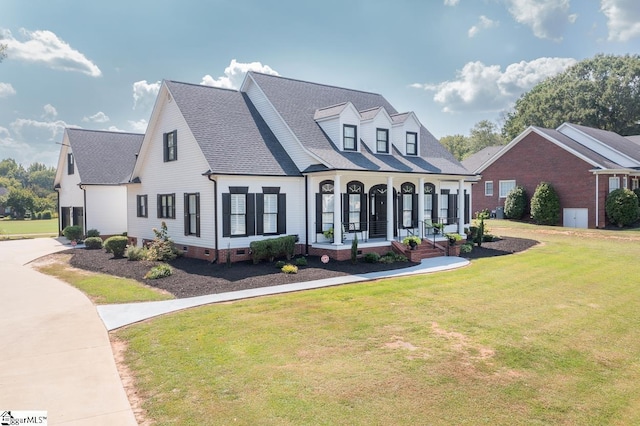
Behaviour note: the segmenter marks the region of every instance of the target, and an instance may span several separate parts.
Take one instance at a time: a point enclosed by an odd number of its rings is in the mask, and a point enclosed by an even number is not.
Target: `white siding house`
[[[138,246],[153,238],[153,230],[165,221],[170,236],[185,255],[220,262],[230,256],[233,261],[249,259],[251,241],[286,235],[297,235],[299,254],[326,254],[338,259],[348,258],[351,238],[359,237],[362,251],[388,252],[392,242],[410,234],[427,236],[433,222],[445,223],[445,231],[461,233],[470,220],[471,207],[469,197],[472,181],[477,180],[428,131],[412,112],[398,113],[381,95],[280,77],[250,72],[239,91],[168,81],[163,82],[128,186],[128,236]],[[333,236],[327,239],[322,231],[333,230]]]
[[[127,190],[125,184],[129,182],[135,161],[142,142],[143,134],[137,134],[66,128],[63,136],[54,185],[58,195],[59,234],[69,225],[78,225],[85,231],[92,229],[98,230],[102,236],[121,234],[127,231]]]

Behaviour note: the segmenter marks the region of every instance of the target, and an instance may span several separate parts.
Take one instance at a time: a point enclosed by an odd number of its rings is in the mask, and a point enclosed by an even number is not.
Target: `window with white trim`
[[[413,132],[407,132],[406,135],[406,154],[409,155],[417,155],[417,133]]]
[[[147,211],[148,199],[147,195],[137,195],[137,217],[147,217],[148,215]]]
[[[430,183],[425,183],[424,188],[423,194],[424,198],[424,219],[430,223],[432,222],[433,218],[433,205],[435,189],[434,185]]]
[[[378,128],[376,131],[376,151],[379,153],[389,153],[389,129],[382,129]]]
[[[611,192],[615,190],[620,188],[620,181],[619,177],[615,176],[613,177],[609,177],[609,192]]]
[[[493,185],[493,181],[485,181],[485,196],[493,196],[494,194]]]
[[[321,228],[322,232],[327,230],[333,227],[335,202],[334,197],[334,185],[333,181],[324,181],[320,184],[321,198]]]
[[[502,198],[506,198],[510,191],[514,189],[516,186],[516,181],[514,180],[500,180],[499,183],[499,197]]]
[[[246,216],[247,212],[246,205],[246,194],[242,193],[243,194],[230,194],[231,208],[230,223],[232,236],[247,235],[246,224]]]
[[[277,226],[278,224],[278,193],[270,194],[263,194],[263,234],[276,234],[278,230]]]
[[[640,182],[638,178],[633,178],[631,182],[631,190],[634,190],[639,188],[640,186]]]
[[[357,151],[357,127],[353,125],[346,125],[346,123],[343,127],[343,149],[349,151]]]

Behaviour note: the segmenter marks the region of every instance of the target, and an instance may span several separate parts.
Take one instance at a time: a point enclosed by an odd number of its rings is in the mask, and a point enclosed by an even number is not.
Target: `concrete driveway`
[[[107,332],[93,305],[81,292],[61,281],[33,270],[25,264],[41,256],[69,248],[52,238],[0,242],[0,299],[2,303],[0,325],[3,349],[0,353],[0,410],[39,410],[48,412],[48,425],[137,425],[116,368]]]

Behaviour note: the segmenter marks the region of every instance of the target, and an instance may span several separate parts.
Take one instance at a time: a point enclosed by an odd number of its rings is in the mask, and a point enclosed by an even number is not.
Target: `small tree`
[[[620,227],[621,227],[633,224],[640,217],[640,209],[637,195],[632,190],[621,188],[613,191],[609,194],[606,200],[605,207],[606,213],[610,221]]]
[[[24,219],[25,215],[27,211],[32,211],[34,207],[34,201],[35,197],[33,193],[29,190],[21,188],[15,188],[10,190],[5,199],[5,204],[7,207],[11,207],[17,219]]]
[[[162,261],[167,261],[175,259],[178,255],[179,251],[175,246],[172,240],[168,235],[168,231],[166,223],[162,221],[160,230],[153,228],[155,236],[148,248],[147,255],[147,260]]]
[[[525,213],[527,205],[527,197],[526,190],[521,186],[517,186],[508,193],[505,201],[504,210],[505,216],[510,219],[522,219]]]
[[[560,202],[558,194],[550,183],[546,182],[541,182],[537,187],[531,199],[531,216],[538,224],[547,225],[557,225],[560,218]]]
[[[358,241],[357,234],[354,234],[354,238],[352,242],[351,249],[351,261],[353,264],[357,263],[358,247]]]

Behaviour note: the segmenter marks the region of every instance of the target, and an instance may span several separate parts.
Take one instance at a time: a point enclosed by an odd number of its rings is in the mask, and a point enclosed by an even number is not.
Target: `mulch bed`
[[[397,269],[415,265],[410,262],[397,262],[390,264],[360,262],[353,264],[349,261],[333,261],[323,264],[317,256],[307,256],[308,265],[300,267],[297,274],[283,274],[273,263],[263,262],[255,265],[250,262],[235,263],[230,266],[223,264],[212,264],[206,261],[183,257],[170,262],[174,272],[170,277],[154,280],[148,280],[143,277],[157,262],[141,261],[129,261],[125,259],[117,259],[103,250],[72,249],[61,253],[73,253],[70,264],[76,268],[134,279],[151,286],[165,290],[180,298],[196,296],[322,279],[334,277]],[[474,247],[473,252],[461,255],[469,259],[503,255],[523,251],[535,245],[537,241],[514,238],[505,238],[497,241],[484,243],[479,247]]]

